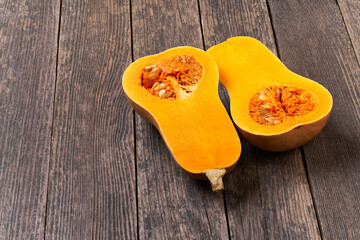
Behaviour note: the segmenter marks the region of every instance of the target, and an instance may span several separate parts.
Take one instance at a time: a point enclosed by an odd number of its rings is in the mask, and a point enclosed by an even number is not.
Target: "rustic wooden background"
[[[0,0],[0,239],[284,239],[360,239],[360,4],[359,0],[197,0],[173,1],[151,0],[63,0],[55,1],[25,0]],[[321,134],[303,147],[282,153],[265,152],[251,146],[242,138],[243,151],[239,163],[233,172],[225,178],[226,191],[219,194],[212,193],[209,184],[189,178],[177,167],[156,129],[135,114],[126,100],[121,85],[122,73],[131,61],[178,45],[189,45],[204,49],[237,35],[253,36],[263,42],[293,71],[317,81],[329,89],[334,98],[333,112],[327,125]],[[224,88],[220,86],[219,92],[225,106],[229,108],[229,100]]]

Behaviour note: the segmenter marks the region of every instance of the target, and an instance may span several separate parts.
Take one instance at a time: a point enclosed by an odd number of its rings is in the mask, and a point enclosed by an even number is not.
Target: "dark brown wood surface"
[[[55,98],[54,121],[54,131],[49,181],[47,216],[46,238],[51,239],[137,239],[136,189],[135,176],[133,129],[133,116],[131,108],[127,102],[121,87],[121,79],[122,73],[131,60],[130,9],[128,2],[101,1],[82,1],[62,0],[61,23],[59,45],[58,72]]]
[[[56,73],[56,63],[59,11],[59,3],[55,1],[33,1],[25,3],[25,1],[0,1],[0,239],[39,239],[43,237],[45,226],[47,186],[49,165],[54,92]]]
[[[28,1],[0,1],[0,239],[360,239],[360,126],[360,57],[359,2],[354,0],[300,0],[259,0],[220,1],[210,0],[168,1],[162,0],[96,0]],[[329,89],[334,98],[333,112],[327,125],[320,135],[301,148],[281,153],[271,153],[257,149],[241,138],[243,150],[239,163],[232,173],[225,178],[226,191],[219,194],[212,193],[209,183],[191,179],[182,172],[173,159],[156,129],[137,115],[128,104],[121,86],[122,73],[131,61],[175,46],[188,45],[204,49],[237,35],[247,35],[257,38],[270,48],[293,71],[319,82]],[[225,106],[229,110],[230,100],[224,87],[220,85],[219,94]]]
[[[343,19],[344,20],[346,29],[350,38],[353,49],[354,49],[357,56],[358,61],[360,64],[360,9],[360,1],[344,0],[337,0],[338,4],[340,8]]]

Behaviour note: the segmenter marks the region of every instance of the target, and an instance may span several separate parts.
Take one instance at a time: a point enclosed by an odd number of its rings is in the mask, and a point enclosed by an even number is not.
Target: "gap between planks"
[[[60,39],[61,31],[62,9],[62,0],[60,0],[59,3],[59,17],[58,24],[57,43],[56,58],[55,77],[54,92],[53,96],[52,117],[51,129],[50,140],[50,157],[48,165],[48,179],[47,186],[45,210],[44,227],[44,231],[43,235],[45,240],[46,238],[47,223],[48,211],[48,204],[50,184],[50,179],[51,165],[54,153],[53,147],[54,139],[53,140],[54,134],[54,125],[55,117],[56,97],[56,93],[58,81],[58,75],[59,55],[59,51]]]
[[[133,114],[133,132],[134,152],[134,159],[135,173],[135,177],[136,205],[136,239],[138,240],[140,239],[139,228],[139,210],[138,189],[138,179],[137,175],[138,171],[137,166],[137,151],[136,130],[136,114],[134,109],[132,110]],[[134,55],[133,33],[132,12],[132,0],[129,0],[129,18],[130,26],[131,56],[131,62],[135,62]]]

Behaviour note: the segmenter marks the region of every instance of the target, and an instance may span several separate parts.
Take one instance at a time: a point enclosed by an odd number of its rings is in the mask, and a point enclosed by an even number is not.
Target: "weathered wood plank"
[[[251,146],[242,139],[243,151],[238,167],[225,179],[225,183],[228,187],[226,193],[226,201],[231,235],[231,239],[319,239],[320,235],[301,154],[299,149],[277,154],[263,151]],[[251,36],[260,40],[276,54],[276,48],[268,11],[266,1],[223,1],[201,0],[201,13],[203,24],[205,40],[205,45],[209,47],[224,41],[228,38],[241,35]],[[229,101],[228,96],[223,102],[228,105]]]
[[[281,57],[285,64],[298,73],[306,76],[319,82],[329,89],[334,99],[333,111],[329,121],[322,133],[311,142],[304,146],[305,157],[315,204],[324,239],[360,239],[360,233],[360,164],[359,160],[360,146],[359,136],[360,132],[360,69],[340,12],[336,2],[323,0],[315,1],[273,1],[269,2],[273,23]]]
[[[192,179],[183,173],[172,158],[164,143],[156,129],[136,115],[136,141],[139,221],[139,239],[228,239],[226,219],[222,194],[212,193],[209,182],[200,182]],[[174,46],[187,45],[203,48],[197,1],[149,1],[137,0],[132,2],[133,36],[133,44],[134,60],[146,55],[160,52]]]
[[[121,85],[121,79],[122,73],[131,60],[130,7],[128,1],[98,1],[94,0],[86,1],[62,0],[61,31],[59,49],[58,77],[55,101],[53,153],[51,163],[46,238],[53,239],[137,239],[136,192],[134,149],[133,113],[124,95]]]
[[[0,239],[39,239],[43,237],[45,226],[46,197],[50,156],[51,126],[53,111],[53,102],[56,74],[56,59],[59,13],[59,4],[55,1],[0,1],[0,8]]]
[[[350,38],[358,60],[358,61],[360,65],[360,1],[354,0],[337,0],[339,6]]]

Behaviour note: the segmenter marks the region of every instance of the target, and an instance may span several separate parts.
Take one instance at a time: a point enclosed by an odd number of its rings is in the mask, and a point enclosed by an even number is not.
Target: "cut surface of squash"
[[[218,96],[218,80],[219,74],[217,65],[213,58],[202,50],[191,47],[176,47],[156,55],[144,57],[132,63],[124,72],[122,82],[124,91],[129,101],[138,114],[157,127],[171,153],[176,161],[186,173],[193,177],[200,179],[206,179],[205,172],[224,169],[228,172],[234,167],[239,158],[241,151],[241,144],[236,130]]]
[[[207,52],[213,56],[219,67],[220,80],[226,88],[229,93],[231,101],[231,115],[241,134],[251,143],[260,148],[271,151],[285,151],[303,145],[314,137],[321,131],[330,115],[333,102],[331,94],[321,85],[316,82],[292,72],[264,45],[256,39],[248,37],[235,37],[210,48]]]

